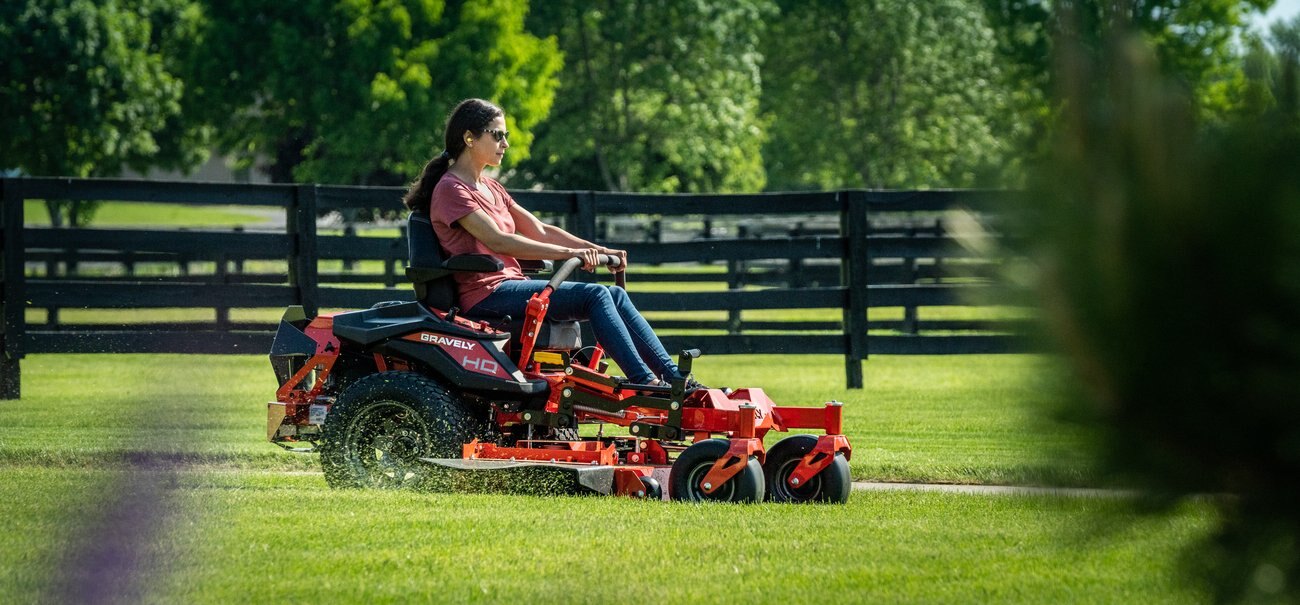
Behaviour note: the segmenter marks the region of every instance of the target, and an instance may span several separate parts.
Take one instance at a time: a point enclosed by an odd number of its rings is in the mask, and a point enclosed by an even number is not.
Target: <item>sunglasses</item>
[[[492,135],[492,136],[496,142],[500,142],[508,138],[509,134],[508,130],[501,130],[485,129],[484,132]]]

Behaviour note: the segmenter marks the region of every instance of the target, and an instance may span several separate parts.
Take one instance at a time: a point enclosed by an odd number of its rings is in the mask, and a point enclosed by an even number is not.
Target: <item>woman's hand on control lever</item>
[[[612,256],[617,257],[620,261],[617,267],[611,267],[610,272],[617,273],[624,271],[627,265],[627,252],[624,250],[615,249],[604,247],[599,248],[600,253]]]
[[[583,263],[583,269],[587,271],[593,271],[600,265],[599,258],[601,251],[595,248],[581,248],[574,250],[574,256],[582,259]]]

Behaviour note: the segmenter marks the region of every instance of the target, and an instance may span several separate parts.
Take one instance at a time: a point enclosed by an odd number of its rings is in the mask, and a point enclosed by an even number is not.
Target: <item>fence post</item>
[[[604,243],[597,239],[596,193],[592,191],[579,191],[572,194],[570,210],[566,218],[566,229],[575,236],[596,243]],[[583,342],[596,342],[595,336],[590,327],[590,322],[580,322],[581,338]],[[582,282],[591,283],[596,282],[596,275],[578,271],[571,279]]]
[[[292,241],[289,263],[290,283],[296,290],[296,299],[309,317],[313,317],[319,312],[318,289],[316,215],[317,185],[300,185],[293,188],[293,198],[287,212],[287,229]]]
[[[589,241],[596,242],[597,238],[595,192],[589,191],[574,192],[573,204],[568,219],[571,226],[571,233]]]
[[[787,285],[791,288],[801,288],[805,285],[803,277],[803,259],[797,255],[793,255],[789,258],[787,267],[788,275]],[[804,224],[801,220],[788,230],[788,236],[793,239],[804,236]]]
[[[918,308],[914,305],[904,306],[903,332],[916,335],[918,331]],[[914,285],[918,282],[918,259],[914,256],[909,256],[903,260],[903,274],[907,284]],[[915,224],[908,224],[904,230],[904,235],[910,239],[915,239],[918,235]]]
[[[214,273],[214,282],[223,285],[227,285],[231,283],[228,267],[228,256],[224,253],[220,253],[216,255],[216,263]],[[230,320],[229,307],[215,307],[215,323],[219,326],[228,326]]]
[[[344,223],[342,235],[345,238],[353,238],[357,237],[356,219],[358,210],[354,208],[346,208],[341,211]],[[351,271],[355,269],[355,262],[349,258],[342,259],[342,267],[343,271]],[[343,240],[351,244],[350,240]]]
[[[386,287],[391,288],[396,287],[397,281],[397,272],[399,267],[406,260],[408,249],[408,236],[406,223],[399,225],[399,238],[391,242],[391,246],[392,256],[385,258],[384,274]]]
[[[245,266],[244,257],[240,256],[234,260],[233,271],[237,274],[242,275],[245,271]],[[241,225],[237,225],[233,227],[233,231],[237,233],[245,233],[245,228]]]
[[[735,259],[727,259],[728,290],[738,290],[744,287],[746,267],[742,261]],[[740,334],[743,327],[741,309],[727,309],[727,335],[734,335]],[[743,240],[749,237],[749,226],[741,223],[737,228],[737,239]]]
[[[848,191],[837,193],[841,198],[841,233],[845,241],[844,256],[841,260],[841,283],[846,288],[847,300],[843,313],[843,322],[845,333],[846,375],[847,387],[853,389],[863,388],[863,376],[862,363],[867,357],[868,320],[867,316],[868,302],[868,274],[870,262],[866,236],[867,220],[867,203],[865,191]]]
[[[2,258],[0,262],[0,278],[4,294],[0,298],[0,320],[3,326],[0,336],[0,399],[18,399],[21,395],[21,373],[20,362],[25,350],[25,252],[23,242],[24,200],[17,183],[10,179],[0,179],[0,221],[3,235]]]

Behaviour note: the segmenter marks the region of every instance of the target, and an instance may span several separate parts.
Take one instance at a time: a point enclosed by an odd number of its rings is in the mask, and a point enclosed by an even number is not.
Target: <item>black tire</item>
[[[700,502],[704,501],[761,502],[764,497],[763,469],[755,457],[751,457],[744,469],[730,479],[711,494],[705,493],[698,484],[718,459],[726,455],[730,447],[729,441],[721,439],[708,439],[696,443],[683,451],[672,466],[669,481],[671,499],[676,500]]]
[[[428,488],[435,469],[418,458],[460,458],[462,444],[484,434],[486,426],[461,400],[437,382],[423,376],[407,372],[388,372],[366,376],[350,385],[339,397],[325,420],[319,449],[325,478],[331,487]]]
[[[801,487],[791,487],[786,482],[803,457],[817,445],[818,436],[803,434],[788,437],[780,441],[767,452],[764,468],[766,479],[766,493],[769,500],[775,502],[809,503],[816,502],[841,504],[847,502],[852,486],[848,463],[842,454],[835,454],[833,462]]]

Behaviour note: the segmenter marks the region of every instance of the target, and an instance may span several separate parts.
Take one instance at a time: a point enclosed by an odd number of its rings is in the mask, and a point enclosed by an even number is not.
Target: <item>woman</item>
[[[429,162],[403,198],[409,210],[428,210],[439,242],[446,255],[489,254],[502,260],[505,269],[489,273],[455,273],[460,304],[466,314],[479,317],[523,317],[529,297],[542,290],[547,282],[525,278],[516,259],[557,260],[581,257],[587,270],[594,269],[600,254],[617,256],[623,262],[612,271],[624,271],[627,252],[597,245],[541,221],[517,204],[498,182],[482,173],[486,166],[499,166],[509,145],[503,111],[493,103],[471,98],[457,105],[446,121],[443,151]],[[622,288],[566,281],[551,295],[547,317],[564,320],[589,319],[598,341],[635,384],[659,384],[678,375],[678,368],[644,318],[640,315]]]

